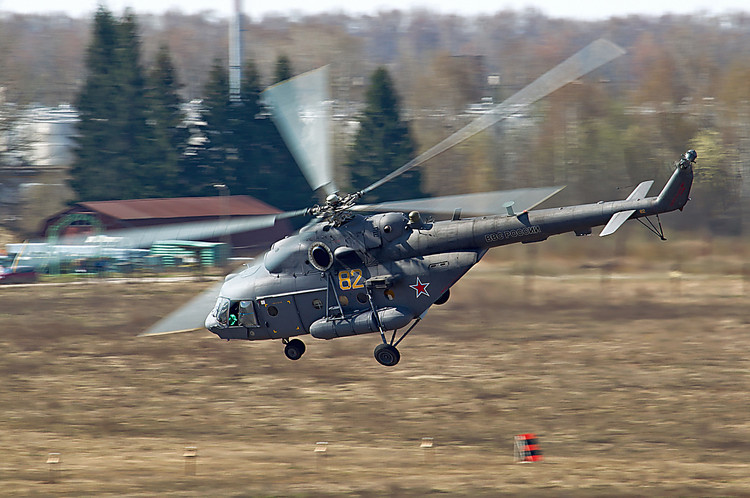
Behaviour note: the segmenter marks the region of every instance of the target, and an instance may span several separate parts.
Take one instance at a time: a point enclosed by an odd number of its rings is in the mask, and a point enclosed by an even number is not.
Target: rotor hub
[[[354,216],[350,209],[362,195],[361,191],[351,194],[347,194],[342,197],[336,193],[327,195],[325,205],[316,205],[309,209],[309,213],[313,216],[324,220],[336,227],[340,226],[351,220]]]

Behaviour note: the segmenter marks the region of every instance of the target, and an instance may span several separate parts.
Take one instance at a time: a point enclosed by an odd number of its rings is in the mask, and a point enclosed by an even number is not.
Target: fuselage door
[[[258,299],[258,319],[262,325],[266,326],[270,338],[284,338],[298,335],[306,333],[302,326],[295,300],[294,293],[284,295],[270,296]]]

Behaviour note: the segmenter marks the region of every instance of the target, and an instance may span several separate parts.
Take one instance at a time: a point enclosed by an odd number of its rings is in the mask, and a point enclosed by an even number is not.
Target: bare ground
[[[550,276],[524,276],[514,267],[490,261],[482,263],[455,287],[451,301],[431,312],[400,347],[402,362],[394,368],[381,367],[371,355],[377,335],[327,341],[305,340],[309,350],[298,363],[285,359],[280,342],[225,342],[206,332],[142,339],[134,336],[208,283],[192,282],[17,286],[0,288],[0,375],[0,496],[419,496],[433,494],[477,496],[750,495],[750,344],[747,283],[740,273],[680,273],[650,266],[611,275],[596,268],[568,268]],[[545,455],[544,464],[513,464],[513,434],[537,432]],[[198,446],[195,476],[184,466],[184,447]],[[62,462],[53,473],[46,463],[49,452],[61,452]],[[325,457],[313,452],[317,441],[329,442]],[[434,437],[433,450],[419,449],[422,437]]]

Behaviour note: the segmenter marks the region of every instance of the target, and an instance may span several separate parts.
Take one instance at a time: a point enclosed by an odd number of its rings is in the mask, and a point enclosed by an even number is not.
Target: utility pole
[[[241,0],[234,0],[234,11],[229,24],[229,96],[230,102],[236,103],[241,101],[241,75],[242,53],[242,24],[241,20],[242,12]]]
[[[223,221],[223,225],[225,229],[228,227],[231,216],[230,207],[230,191],[228,186],[224,184],[214,184],[213,187],[219,190],[219,193],[222,199],[222,214],[221,218]],[[230,251],[232,247],[231,234],[227,233],[222,234],[222,241],[227,244]]]

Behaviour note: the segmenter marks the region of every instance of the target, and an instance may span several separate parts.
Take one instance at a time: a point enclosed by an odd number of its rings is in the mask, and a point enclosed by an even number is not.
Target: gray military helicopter
[[[558,192],[562,187],[538,188],[370,204],[357,203],[366,193],[514,113],[625,52],[607,40],[597,40],[486,114],[389,175],[358,192],[342,195],[335,186],[324,146],[326,127],[312,125],[326,122],[325,70],[317,70],[272,87],[264,92],[280,130],[314,190],[320,189],[327,194],[324,204],[275,217],[306,215],[314,220],[297,233],[274,243],[258,262],[230,276],[142,334],[151,335],[194,329],[200,324],[224,340],[281,340],[288,359],[297,360],[305,353],[305,344],[296,336],[309,335],[317,339],[330,339],[378,332],[380,341],[373,351],[378,363],[394,367],[401,359],[397,347],[433,306],[447,302],[452,286],[494,246],[542,241],[553,235],[572,232],[578,235],[591,235],[592,227],[605,225],[600,237],[612,234],[629,219],[636,219],[664,240],[659,214],[683,208],[689,199],[696,153],[690,149],[677,161],[672,176],[657,196],[646,197],[654,180],[641,182],[625,200],[534,210],[536,206]],[[431,221],[419,213],[449,216],[445,221]]]

